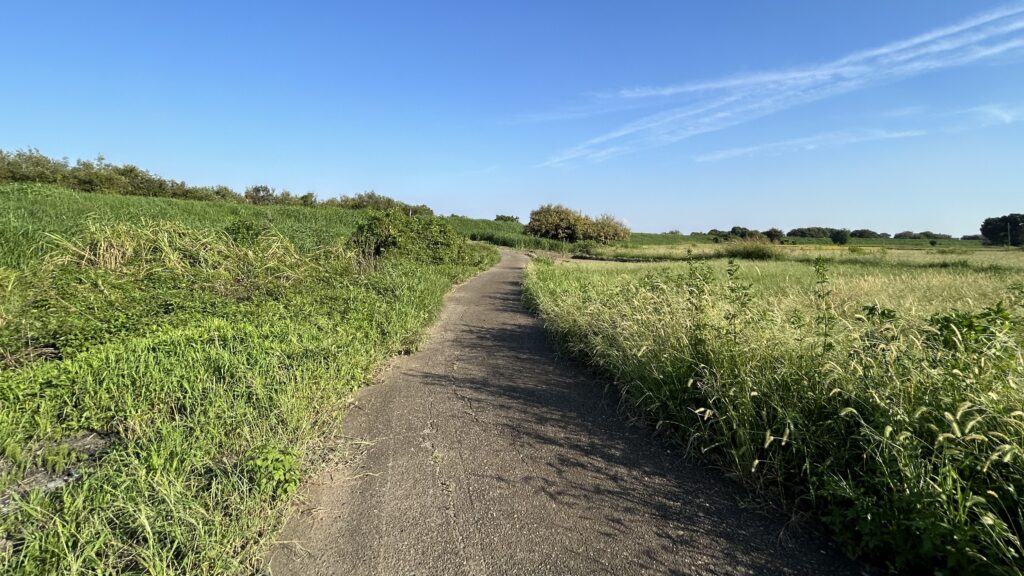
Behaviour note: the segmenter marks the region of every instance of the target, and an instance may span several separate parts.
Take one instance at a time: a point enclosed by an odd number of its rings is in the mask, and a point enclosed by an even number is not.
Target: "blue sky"
[[[585,0],[561,2],[390,2],[279,3],[21,2],[4,7],[5,68],[0,93],[0,149],[35,147],[52,157],[105,157],[197,184],[226,184],[239,189],[255,183],[326,197],[372,190],[447,212],[483,217],[505,212],[524,216],[541,203],[560,202],[589,213],[615,213],[640,231],[701,230],[739,225],[756,228],[816,225],[974,233],[983,217],[1024,211],[1024,3],[946,0],[831,2],[810,1],[622,2]]]

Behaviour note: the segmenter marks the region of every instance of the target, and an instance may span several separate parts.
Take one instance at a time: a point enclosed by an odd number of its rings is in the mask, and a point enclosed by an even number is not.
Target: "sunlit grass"
[[[526,296],[564,348],[614,378],[626,399],[663,431],[677,438],[696,455],[724,465],[757,491],[790,506],[816,513],[850,552],[910,573],[1019,574],[1024,560],[1022,498],[1024,478],[1024,278],[1017,253],[987,252],[968,264],[945,265],[946,254],[888,254],[868,256],[835,250],[832,260],[696,261],[684,264],[533,263],[525,279]]]

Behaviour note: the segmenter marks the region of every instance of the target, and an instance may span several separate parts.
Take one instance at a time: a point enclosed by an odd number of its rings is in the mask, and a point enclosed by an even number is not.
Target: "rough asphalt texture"
[[[269,556],[272,574],[404,575],[621,574],[859,574],[861,570],[821,538],[788,526],[786,517],[768,516],[741,505],[742,492],[717,472],[686,463],[646,428],[627,424],[599,382],[555,354],[539,322],[521,306],[521,275],[528,257],[505,251],[500,264],[450,293],[440,318],[417,353],[397,359],[377,384],[360,392],[345,418],[345,435],[370,442],[362,458],[328,471],[303,489],[302,500]]]

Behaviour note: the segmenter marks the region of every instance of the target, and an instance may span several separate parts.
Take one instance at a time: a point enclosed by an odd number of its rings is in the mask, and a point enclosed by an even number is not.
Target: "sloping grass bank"
[[[151,221],[86,223],[78,233],[47,240],[48,248],[7,260],[24,263],[4,272],[0,289],[0,573],[26,574],[123,573],[186,574],[251,572],[300,479],[309,450],[336,430],[344,398],[365,382],[383,359],[414,347],[419,333],[434,317],[451,285],[496,262],[495,249],[466,243],[438,219],[364,214],[347,241],[336,229],[311,232],[320,239],[301,248],[263,219],[234,218],[235,206],[204,205],[195,221]],[[116,198],[118,202],[149,204],[153,199]]]
[[[891,280],[877,283],[878,295],[866,289],[854,313],[836,300],[834,283],[822,261],[804,282],[787,274],[785,287],[763,288],[761,269],[794,263],[761,263],[753,272],[731,264],[719,271],[707,263],[654,267],[556,265],[539,261],[530,266],[525,280],[526,298],[566,349],[616,380],[625,399],[666,433],[679,439],[694,454],[729,469],[752,489],[820,517],[849,552],[907,573],[1020,574],[1024,568],[1024,293],[1020,275],[1000,273],[992,282],[1005,281],[1000,302],[922,313],[879,305],[876,296],[894,299],[892,281],[903,281],[893,268],[882,270]],[[946,271],[913,270],[918,280],[901,286],[911,298],[926,275]],[[943,308],[941,301],[922,303],[921,309]],[[952,285],[946,293],[963,292]]]

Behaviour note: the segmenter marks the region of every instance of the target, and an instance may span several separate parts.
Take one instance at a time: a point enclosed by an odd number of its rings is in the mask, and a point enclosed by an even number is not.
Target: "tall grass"
[[[571,243],[528,235],[524,232],[525,226],[517,222],[507,221],[473,219],[460,216],[450,216],[446,219],[456,230],[470,239],[522,250],[543,250],[562,253],[569,251],[573,247]]]
[[[565,348],[616,379],[626,400],[664,431],[687,445],[692,453],[727,467],[753,489],[796,508],[816,513],[851,553],[909,573],[1020,574],[1024,566],[1022,495],[1024,486],[1024,289],[1012,283],[1021,275],[998,274],[988,282],[1001,285],[999,299],[959,309],[941,296],[914,309],[891,309],[865,289],[857,306],[850,306],[851,291],[834,279],[824,260],[813,265],[787,262],[715,266],[708,263],[653,267],[531,265],[525,281],[527,298]],[[778,287],[762,286],[768,269],[804,266],[808,271]],[[951,270],[917,269],[914,275],[953,278]],[[914,293],[914,284],[879,285],[875,288]],[[846,269],[843,282],[855,282],[856,273]]]
[[[95,215],[81,222],[61,219],[89,203],[64,191],[31,189],[28,196],[3,200],[27,208],[18,216],[24,237],[45,238],[47,248],[38,252],[15,245],[17,268],[0,269],[0,534],[0,574],[131,573],[178,574],[252,572],[303,472],[316,462],[338,425],[346,396],[366,381],[383,358],[415,346],[421,329],[434,317],[451,285],[496,261],[493,248],[444,241],[455,234],[433,219],[398,224],[403,240],[368,266],[355,243],[340,235],[344,227],[308,231],[278,207],[237,215],[234,206],[139,198],[117,198],[128,213],[108,214],[108,200],[93,194]],[[72,208],[52,206],[48,194],[71,201]],[[321,226],[329,221],[306,218],[306,226]],[[133,216],[156,213],[156,220],[132,220]],[[64,221],[73,233],[51,232]],[[429,243],[431,250],[420,250],[416,239]],[[286,222],[287,235],[272,225]]]

